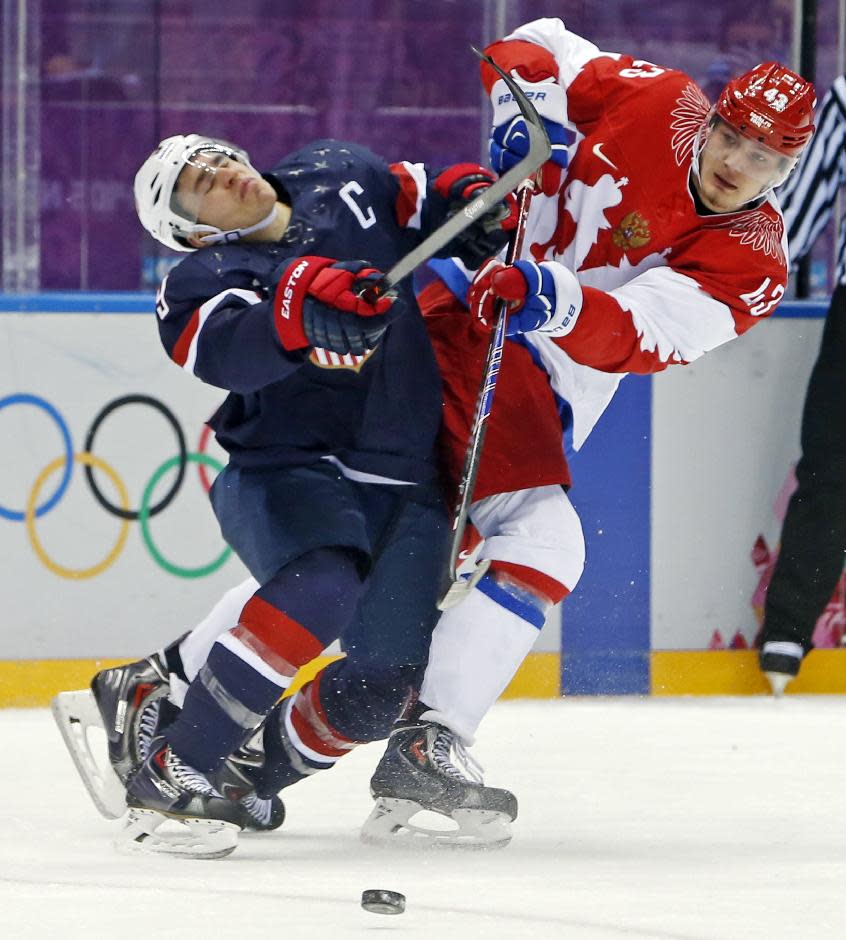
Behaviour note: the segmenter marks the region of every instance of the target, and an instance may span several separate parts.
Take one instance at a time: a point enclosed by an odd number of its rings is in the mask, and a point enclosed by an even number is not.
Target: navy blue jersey
[[[290,259],[304,255],[367,260],[385,272],[445,218],[435,198],[426,202],[426,169],[417,163],[390,166],[366,149],[350,143],[322,139],[286,157],[266,176],[293,208],[289,226],[279,242],[245,242],[201,248],[185,258],[163,280],[156,303],[161,337],[170,358],[205,382],[231,392],[210,422],[234,466],[257,467],[305,465],[331,456],[357,471],[415,483],[435,477],[434,447],[441,417],[441,384],[434,357],[408,278],[387,317],[390,325],[377,349],[364,356],[340,355],[320,349],[289,353],[281,345],[274,321],[273,298],[277,278]]]

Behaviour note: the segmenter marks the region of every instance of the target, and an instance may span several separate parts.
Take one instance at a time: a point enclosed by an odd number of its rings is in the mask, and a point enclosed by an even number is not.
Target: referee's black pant
[[[801,433],[802,455],[797,467],[798,487],[791,498],[782,529],[780,554],[766,595],[764,627],[759,641],[780,640],[799,642],[807,650],[811,648],[811,637],[816,622],[831,597],[843,570],[846,551],[846,285],[839,285],[834,291],[823,334],[819,355],[810,378],[803,414]]]

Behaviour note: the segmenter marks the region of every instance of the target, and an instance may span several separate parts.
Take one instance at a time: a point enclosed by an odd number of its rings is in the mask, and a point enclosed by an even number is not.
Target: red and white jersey
[[[566,93],[566,112],[561,119],[576,135],[560,191],[552,196],[535,195],[531,206],[523,255],[536,261],[557,261],[576,274],[585,298],[577,323],[570,334],[554,339],[535,332],[527,335],[549,373],[554,390],[571,404],[574,419],[573,444],[579,447],[610,400],[623,374],[656,372],[672,364],[685,364],[743,333],[773,310],[784,293],[787,275],[787,248],[780,208],[771,195],[758,207],[723,215],[698,212],[689,184],[694,139],[710,106],[700,88],[684,73],[618,54],[605,53],[586,40],[568,31],[559,19],[544,19],[525,25],[487,50],[506,71],[518,67],[523,77],[554,75]]]

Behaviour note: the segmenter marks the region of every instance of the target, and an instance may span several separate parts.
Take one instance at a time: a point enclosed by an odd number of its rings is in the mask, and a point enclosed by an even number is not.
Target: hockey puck
[[[361,904],[362,908],[370,912],[389,915],[400,914],[405,911],[406,899],[403,894],[389,890],[377,889],[371,889],[362,891]]]

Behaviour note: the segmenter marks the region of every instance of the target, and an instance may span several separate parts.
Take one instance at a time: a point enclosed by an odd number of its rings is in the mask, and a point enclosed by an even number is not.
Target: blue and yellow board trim
[[[766,681],[758,669],[755,651],[654,651],[647,655],[646,670],[649,675],[649,693],[655,696],[712,695],[752,695],[769,693]],[[0,707],[23,708],[47,706],[54,695],[61,691],[86,687],[97,670],[125,663],[128,659],[56,659],[52,660],[0,660]],[[553,652],[538,652],[529,655],[503,695],[506,699],[549,699],[568,694],[561,675],[566,675],[566,661],[563,670],[560,654]],[[801,674],[788,688],[788,694],[846,694],[846,650],[813,650],[803,665]],[[292,687],[292,692],[335,657],[319,657],[299,672]]]

